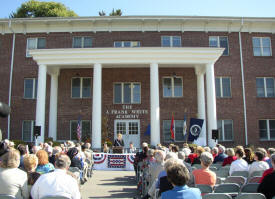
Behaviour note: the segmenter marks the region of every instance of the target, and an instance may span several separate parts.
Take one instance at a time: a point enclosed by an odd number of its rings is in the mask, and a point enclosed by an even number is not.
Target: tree
[[[99,11],[99,16],[106,16],[106,15],[105,11],[101,10],[103,11]]]
[[[121,9],[117,9],[115,10],[113,9],[111,13],[110,12],[109,16],[122,16],[122,12]],[[106,12],[103,10],[101,11],[99,11],[99,16],[106,16]]]
[[[30,0],[27,2],[22,4],[16,11],[17,12],[13,12],[10,14],[10,18],[19,18],[38,17],[74,17],[78,16],[75,12],[66,7],[64,4],[56,2],[42,2],[35,0]]]

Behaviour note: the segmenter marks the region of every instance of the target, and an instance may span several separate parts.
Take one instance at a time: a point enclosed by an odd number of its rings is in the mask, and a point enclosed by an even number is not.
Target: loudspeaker
[[[212,139],[213,139],[217,140],[219,136],[218,130],[217,129],[213,129],[215,130],[212,130]]]
[[[41,136],[41,126],[34,126],[33,128],[34,136],[39,137],[37,136]]]
[[[1,102],[0,103],[0,117],[7,117],[10,113],[11,110],[9,106],[8,105]]]

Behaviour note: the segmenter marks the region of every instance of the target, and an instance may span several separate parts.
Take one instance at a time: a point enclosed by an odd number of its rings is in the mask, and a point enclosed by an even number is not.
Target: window
[[[114,43],[114,47],[140,47],[140,42],[138,41],[115,41]]]
[[[26,142],[32,142],[34,140],[33,131],[34,121],[30,120],[24,120],[22,123],[22,140]]]
[[[233,141],[233,120],[229,120],[231,119],[227,120],[219,120],[217,121],[217,125],[219,133],[219,139],[217,140],[222,141]]]
[[[181,36],[162,36],[161,39],[161,46],[164,47],[180,47],[182,46],[181,41]]]
[[[252,38],[253,42],[253,50],[254,56],[270,56],[272,55],[271,48],[271,42],[269,37],[254,37]]]
[[[81,133],[82,133],[81,136],[81,140],[85,140],[89,138],[90,138],[91,134],[91,121],[89,120],[82,120],[80,121]],[[74,120],[70,121],[70,139],[73,140],[77,140],[77,128],[78,122],[77,120]]]
[[[141,88],[140,83],[115,83],[114,86],[114,103],[117,104],[137,104],[141,103]]]
[[[175,132],[175,141],[177,142],[181,142],[185,140],[185,137],[183,133],[184,128],[184,120],[174,120]],[[171,127],[171,120],[163,120],[163,128],[164,138],[164,142],[173,142],[173,140],[171,138],[170,125]]]
[[[231,79],[228,77],[217,77],[215,78],[216,92],[216,97],[221,98],[227,98],[231,97]]]
[[[259,127],[260,139],[263,140],[275,140],[275,120],[259,120]]]
[[[91,96],[91,78],[87,78],[82,77],[78,78],[72,78],[72,88],[71,92],[72,94],[72,98],[90,98]]]
[[[209,45],[210,47],[214,47],[225,48],[224,53],[223,51],[223,55],[229,55],[228,41],[228,37],[224,36],[210,36],[209,39]]]
[[[275,97],[274,84],[274,78],[267,77],[264,77],[260,78],[256,78],[257,95],[257,97]]]
[[[31,55],[29,54],[29,50],[36,49],[42,49],[46,48],[46,39],[44,38],[29,38],[28,37],[27,42],[26,57],[30,57]]]
[[[35,99],[37,95],[37,79],[35,78],[25,78],[24,81],[24,98],[27,99]]]
[[[73,37],[73,48],[91,48],[92,46],[92,38],[90,37]]]
[[[166,77],[164,78],[163,79],[163,96],[166,97],[182,97],[183,95],[183,83],[182,78],[178,77]]]

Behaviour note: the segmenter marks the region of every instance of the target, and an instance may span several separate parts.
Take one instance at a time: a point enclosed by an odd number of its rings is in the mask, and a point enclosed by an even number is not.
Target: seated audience
[[[234,149],[233,148],[229,148],[228,147],[227,152],[228,157],[224,159],[222,166],[231,165],[231,163],[237,159],[237,157],[235,155]]]
[[[27,155],[27,151],[28,151],[26,147],[26,145],[20,144],[19,144],[17,148],[20,153],[20,163],[19,168],[20,168],[24,169],[24,165],[23,160],[25,155]]]
[[[185,153],[181,151],[178,153],[178,159],[182,160],[183,163],[186,168],[188,169],[190,177],[189,181],[187,183],[188,186],[194,186],[194,177],[192,173],[193,170],[192,169],[191,164],[187,163],[185,160]]]
[[[211,153],[211,151],[210,147],[206,146],[208,147],[204,147],[204,151],[207,152]]]
[[[41,174],[44,174],[54,170],[54,168],[53,164],[49,163],[48,153],[44,150],[39,150],[36,154],[36,155],[38,158],[38,165],[36,169],[36,173],[37,172]]]
[[[259,183],[261,183],[265,177],[275,171],[275,167],[272,165],[272,167],[264,171],[264,172],[261,179],[260,179]],[[272,161],[275,161],[275,154],[273,154],[273,156],[272,154],[270,158],[271,162],[272,163]]]
[[[235,171],[248,171],[248,163],[243,159],[244,153],[243,149],[237,149],[235,153],[237,158],[237,160],[233,161],[231,164],[229,172],[229,175],[233,175],[231,174]]]
[[[60,146],[56,146],[54,147],[53,148],[52,154],[49,158],[49,162],[53,164],[54,166],[55,160],[56,155],[62,152],[62,148]]]
[[[219,145],[218,150],[218,154],[214,159],[214,163],[217,163],[225,161],[224,160],[227,156],[225,153],[225,147],[221,145]]]
[[[29,194],[27,182],[28,181],[27,174],[27,173],[18,168],[20,163],[20,156],[19,151],[12,149],[9,150],[11,151],[8,151],[4,154],[1,156],[0,173],[0,194],[5,194],[14,196],[18,199],[27,199],[29,198]]]
[[[196,151],[196,156],[193,160],[192,165],[197,164],[201,164],[201,162],[200,157],[203,152],[204,152],[204,148],[200,146],[198,146],[195,151]]]
[[[210,166],[213,162],[213,157],[211,153],[207,152],[203,152],[201,155],[201,164],[202,168],[201,169],[197,169],[192,172],[194,176],[195,184],[204,184],[212,186],[212,187],[215,186],[216,180],[216,174],[208,168],[210,167]]]
[[[243,158],[249,165],[253,163],[254,161],[254,154],[252,153],[252,149],[250,148],[246,148],[244,149],[245,155],[245,157]]]
[[[272,154],[275,154],[275,148],[269,148],[267,151],[268,160],[265,161],[268,163],[268,164],[270,168],[272,168],[271,159]]]
[[[77,155],[78,153],[78,149],[75,147],[71,148],[70,148],[67,153],[68,157],[69,156],[71,163],[70,167],[76,167],[81,170],[82,168],[83,170],[83,165],[81,160],[80,159]]]
[[[218,147],[213,147],[211,151],[211,153],[213,157],[214,160],[215,158],[218,154]]]
[[[148,144],[144,142],[142,144],[142,151],[136,153],[135,159],[134,162],[134,169],[137,175],[138,164],[142,162],[147,158],[148,146]]]
[[[174,162],[172,165],[166,168],[167,176],[169,182],[173,185],[173,189],[165,192],[161,194],[161,199],[170,199],[174,198],[181,199],[200,199],[201,197],[201,193],[199,189],[197,188],[190,188],[185,184],[188,182],[189,178],[189,174],[187,169],[183,164]]]
[[[271,161],[273,169],[273,172],[272,172],[264,177],[262,181],[259,186],[257,191],[265,195],[266,199],[272,199],[275,195],[275,191],[274,187],[275,181],[275,171],[274,173],[275,165],[275,155],[274,153],[271,157]]]
[[[66,173],[68,170],[70,166],[71,162],[68,156],[66,155],[61,155],[56,158],[55,167],[56,169],[52,172],[43,175],[39,177],[35,184],[33,186],[31,190],[31,195],[33,199],[39,199],[46,196],[50,196],[54,195],[63,196],[73,199],[79,199],[81,198],[77,181],[71,176]]]
[[[269,169],[269,165],[263,160],[264,158],[264,153],[261,151],[256,151],[254,155],[254,160],[256,161],[252,163],[249,169],[249,175],[250,175],[255,171],[260,171]]]

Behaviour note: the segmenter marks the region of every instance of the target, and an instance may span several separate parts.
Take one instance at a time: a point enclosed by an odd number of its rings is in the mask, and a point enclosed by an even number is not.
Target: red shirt
[[[196,153],[193,153],[188,156],[188,158],[190,159],[191,165],[193,163],[194,159],[198,157]]]
[[[271,168],[266,170],[265,170],[262,176],[262,177],[259,182],[260,183],[263,181],[264,177],[272,173],[274,170],[275,169]]]
[[[230,164],[238,158],[235,156],[230,156],[226,158],[225,158],[223,162],[222,166],[226,166],[227,164],[230,165],[232,165]]]

